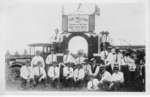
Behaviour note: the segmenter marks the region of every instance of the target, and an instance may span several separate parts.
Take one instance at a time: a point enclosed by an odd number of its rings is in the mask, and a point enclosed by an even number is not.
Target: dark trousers
[[[72,87],[74,83],[74,82],[73,78],[68,78],[70,79],[65,79],[63,80],[65,88],[66,87]]]
[[[34,79],[34,87],[35,87],[40,84],[46,86],[46,79],[42,79],[39,83],[39,78],[41,77],[35,76]]]
[[[84,83],[84,80],[79,80],[74,82],[75,87],[83,87]]]

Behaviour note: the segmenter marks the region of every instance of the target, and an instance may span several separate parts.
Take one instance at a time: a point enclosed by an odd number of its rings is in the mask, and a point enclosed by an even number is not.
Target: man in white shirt
[[[43,66],[40,60],[37,64],[38,65],[33,65],[31,74],[34,80],[34,86],[35,86],[39,83],[43,83],[45,86],[46,76],[45,68],[43,68]]]
[[[107,58],[106,61],[106,65],[110,66],[110,68],[109,72],[112,73],[113,68],[115,63],[116,63],[117,60],[116,49],[112,48],[110,53],[109,53]]]
[[[100,78],[99,84],[99,88],[103,90],[106,90],[111,89],[109,87],[111,83],[112,79],[111,75],[107,70],[106,72],[105,67],[106,66],[102,65],[101,64],[100,71],[99,75],[101,79]]]
[[[55,53],[53,47],[51,50],[51,54],[48,55],[46,59],[46,65],[50,66],[51,65],[54,63],[57,63],[57,55]]]
[[[26,63],[26,64],[21,67],[20,72],[20,77],[22,78],[22,82],[23,88],[25,86],[26,88],[27,84],[30,84],[30,82],[32,79],[33,78],[31,74],[32,70],[32,69],[29,62]]]
[[[69,80],[67,80],[69,73],[69,63],[65,63],[67,64],[64,64],[63,71],[63,76],[62,80],[63,86],[65,86],[66,87],[68,83],[67,81]]]
[[[82,55],[76,58],[76,64],[82,64],[85,60],[86,58]]]
[[[73,85],[74,79],[73,81],[74,72],[73,68],[73,64],[68,64],[68,73],[66,77],[67,85],[67,86],[72,87]]]
[[[39,64],[37,63],[40,62],[42,66],[42,68],[45,68],[45,64],[44,60],[42,56],[40,56],[40,52],[38,51],[36,51],[36,55],[32,58],[31,63],[31,67],[33,67]]]
[[[84,85],[84,81],[85,73],[83,66],[80,64],[78,64],[76,69],[74,71],[74,82],[76,87],[82,87]]]
[[[124,77],[123,72],[119,71],[119,65],[118,64],[114,67],[114,71],[113,69],[114,73],[112,75],[112,82],[110,86],[110,88],[114,90],[118,90],[120,87],[120,85],[124,83]]]
[[[50,83],[52,86],[57,88],[59,83],[60,71],[60,69],[58,63],[57,65],[54,64],[50,66],[48,70],[48,75],[49,79],[48,79]]]
[[[70,52],[69,54],[69,50],[66,50],[66,52],[63,58],[63,60],[64,64],[68,63],[72,63],[76,64],[76,60],[75,59],[71,54]]]
[[[116,50],[116,54],[117,58],[116,61],[119,66],[119,69],[121,65],[124,65],[123,59],[124,61],[122,52],[118,49]]]
[[[102,61],[103,59],[104,63],[108,55],[108,52],[105,48],[103,51],[101,51],[100,55]]]

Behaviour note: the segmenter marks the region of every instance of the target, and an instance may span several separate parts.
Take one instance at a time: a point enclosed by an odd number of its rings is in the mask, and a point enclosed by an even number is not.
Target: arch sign
[[[74,32],[72,33],[77,32],[83,32],[81,33],[88,32],[94,32],[95,28],[95,15],[93,14],[89,15],[85,14],[72,14],[68,15],[62,15],[62,28],[63,32]]]
[[[87,15],[69,15],[68,18],[68,32],[88,32],[89,30],[89,16]]]

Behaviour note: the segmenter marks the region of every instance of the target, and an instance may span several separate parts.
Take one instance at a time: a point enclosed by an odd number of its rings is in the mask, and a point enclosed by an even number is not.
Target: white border
[[[0,93],[3,94],[19,95],[30,94],[39,95],[39,94],[43,96],[44,95],[50,94],[53,95],[60,95],[64,96],[69,95],[85,95],[83,96],[90,95],[90,96],[102,94],[103,95],[134,95],[138,95],[142,96],[144,94],[149,94],[150,92],[150,66],[149,68],[150,64],[150,58],[149,53],[150,55],[150,48],[149,50],[150,45],[149,28],[149,12],[150,4],[149,0],[81,0],[83,1],[79,0],[22,0],[22,1],[20,0],[20,2],[24,2],[26,3],[30,2],[39,3],[53,2],[58,3],[58,2],[69,3],[76,3],[80,2],[87,3],[118,3],[129,3],[144,2],[146,7],[145,19],[146,23],[146,41],[146,92],[83,92],[85,91],[80,92],[76,92],[66,91],[67,92],[61,91],[54,91],[56,92],[48,91],[9,91],[5,90],[5,72],[4,68],[6,68],[2,65],[0,72],[1,76],[0,77]],[[4,64],[5,60],[4,55],[5,48],[3,48],[4,43],[3,39],[2,35],[3,37],[2,31],[0,34],[0,44],[2,44],[0,48],[0,60],[1,58],[0,64]]]

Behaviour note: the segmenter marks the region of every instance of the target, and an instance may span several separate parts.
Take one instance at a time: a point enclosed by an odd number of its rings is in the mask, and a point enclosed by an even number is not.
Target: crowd
[[[137,61],[136,63],[137,57],[134,53],[131,53],[129,49],[128,52],[124,52],[118,49],[113,48],[109,51],[105,49],[100,53],[100,60],[102,61],[98,62],[95,58],[91,58],[89,61],[83,56],[85,55],[81,55],[76,58],[67,50],[64,54],[63,58],[63,62],[58,62],[57,59],[57,54],[56,54],[53,49],[44,61],[43,57],[39,55],[41,54],[38,52],[36,52],[36,55],[32,58],[31,63],[29,60],[26,65],[22,66],[20,70],[20,77],[22,78],[23,86],[25,86],[28,84],[32,85],[35,87],[39,84],[49,85],[54,88],[73,88],[71,87],[77,88],[75,87],[81,88],[85,88],[88,90],[118,90],[125,83],[125,79],[124,72],[122,72],[122,66],[128,66],[129,71],[132,79],[132,74],[136,71],[137,67]],[[139,66],[144,66],[144,57],[140,59],[137,59],[141,61],[138,63],[142,65]],[[140,69],[139,71],[141,71],[142,80],[143,84],[145,80],[143,78],[143,73]]]

